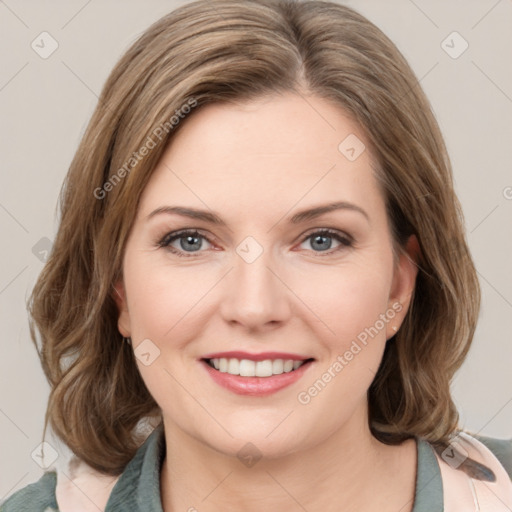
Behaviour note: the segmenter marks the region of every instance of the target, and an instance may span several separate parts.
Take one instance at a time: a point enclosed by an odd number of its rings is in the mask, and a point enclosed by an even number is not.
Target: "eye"
[[[182,231],[172,232],[167,234],[156,244],[160,247],[165,248],[180,257],[195,257],[194,253],[200,253],[203,246],[203,240],[210,244],[210,240],[204,235],[197,230],[180,230]],[[334,253],[353,246],[353,239],[349,235],[328,229],[324,229],[313,232],[303,239],[302,244],[310,240],[314,252],[320,253],[324,252],[327,256]],[[340,244],[332,250],[331,249],[333,238]],[[175,241],[178,246],[174,245]]]
[[[183,230],[178,232],[172,232],[165,235],[163,239],[158,242],[158,246],[167,248],[173,253],[181,257],[192,257],[183,253],[190,253],[201,252],[200,250],[203,245],[202,240],[205,240],[210,243],[207,238],[196,230]],[[178,242],[178,247],[171,245],[174,241]]]
[[[313,248],[314,252],[323,252],[330,251],[327,254],[329,255],[344,249],[345,248],[353,246],[353,239],[348,235],[327,229],[323,229],[310,234],[301,242],[304,243],[311,240],[311,245]],[[332,245],[332,239],[334,239],[340,244],[334,250],[328,251]]]

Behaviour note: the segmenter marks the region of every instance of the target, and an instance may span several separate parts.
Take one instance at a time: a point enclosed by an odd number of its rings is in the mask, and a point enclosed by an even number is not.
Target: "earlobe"
[[[398,262],[395,268],[389,301],[389,306],[398,312],[394,319],[388,325],[387,339],[395,335],[401,324],[409,308],[414,293],[418,268],[417,264],[421,252],[420,251],[419,243],[415,235],[411,235],[408,240],[403,251],[400,253]]]
[[[113,287],[113,297],[117,306],[119,316],[118,317],[118,329],[121,334],[125,337],[131,337],[130,318],[126,298],[126,294],[124,284],[122,279],[119,279]]]

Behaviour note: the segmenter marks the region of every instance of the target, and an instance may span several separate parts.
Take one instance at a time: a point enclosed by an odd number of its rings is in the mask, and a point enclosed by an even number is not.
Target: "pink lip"
[[[221,372],[210,366],[206,361],[202,360],[201,363],[214,381],[221,386],[237,394],[253,396],[265,396],[276,392],[298,381],[311,365],[311,360],[300,366],[297,370],[268,377],[244,377]],[[273,356],[268,358],[268,353],[266,357],[260,359],[285,358]],[[288,354],[287,354],[285,359],[295,359]],[[250,359],[251,358],[236,356],[231,357]],[[296,356],[296,360],[303,360],[304,358]],[[211,356],[206,359],[211,359]]]
[[[247,352],[239,351],[231,351],[227,352],[212,353],[205,355],[202,359],[227,358],[246,359],[254,361],[261,361],[271,359],[296,360],[300,361],[305,360],[311,358],[308,356],[304,356],[296,354],[287,353],[281,352],[268,352],[253,354]]]

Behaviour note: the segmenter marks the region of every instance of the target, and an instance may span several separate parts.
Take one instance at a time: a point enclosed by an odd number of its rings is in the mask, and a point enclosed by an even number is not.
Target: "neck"
[[[167,451],[163,464],[161,478],[162,503],[164,512],[195,511],[201,512],[234,511],[243,510],[247,512],[260,511],[270,512],[286,510],[309,511],[339,511],[341,502],[345,511],[398,510],[405,512],[411,510],[414,497],[416,470],[416,443],[412,439],[398,446],[385,445],[374,438],[365,422],[352,421],[350,425],[334,433],[320,444],[274,459],[262,458],[249,468],[236,457],[217,452],[209,446],[189,436],[173,424],[164,421]]]

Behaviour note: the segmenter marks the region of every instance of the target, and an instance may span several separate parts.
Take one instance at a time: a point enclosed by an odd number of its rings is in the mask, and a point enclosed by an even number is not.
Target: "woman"
[[[113,69],[68,174],[61,199],[62,219],[53,252],[34,289],[30,312],[41,337],[40,358],[52,388],[45,420],[76,455],[67,471],[48,473],[10,498],[0,510],[139,510],[143,511],[289,510],[428,511],[437,510],[503,510],[512,507],[510,444],[461,432],[449,385],[469,350],[479,310],[479,286],[464,234],[462,213],[453,189],[449,157],[428,102],[403,56],[379,29],[350,8],[327,2],[241,1],[192,2],[165,16],[146,31]]]

